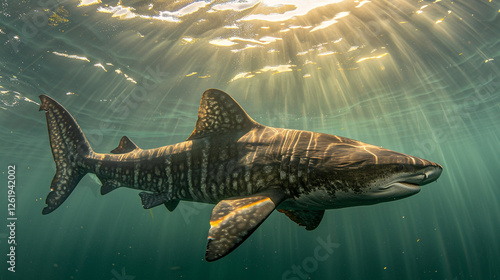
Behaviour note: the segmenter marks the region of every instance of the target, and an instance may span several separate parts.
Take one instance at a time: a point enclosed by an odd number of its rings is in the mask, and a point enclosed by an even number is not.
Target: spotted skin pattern
[[[52,152],[57,169],[42,214],[48,214],[55,210],[66,200],[83,176],[88,173],[96,174],[102,183],[101,194],[106,194],[120,187],[139,189],[143,207],[147,209],[163,204],[172,212],[181,200],[216,204],[212,212],[206,255],[206,261],[213,261],[225,256],[237,247],[276,209],[285,214],[293,221],[309,230],[315,229],[320,223],[326,209],[373,204],[405,197],[416,193],[415,186],[429,183],[439,177],[442,167],[432,162],[339,136],[296,130],[268,127],[253,121],[234,99],[224,92],[214,89],[209,89],[203,93],[195,129],[186,141],[154,149],[143,150],[125,135],[117,147],[110,154],[97,153],[93,151],[79,126],[67,110],[48,96],[42,94],[40,110],[45,110]],[[404,191],[396,194],[384,190],[394,185]],[[410,179],[398,180],[393,178],[411,175]],[[376,187],[382,184],[390,186],[380,190]]]

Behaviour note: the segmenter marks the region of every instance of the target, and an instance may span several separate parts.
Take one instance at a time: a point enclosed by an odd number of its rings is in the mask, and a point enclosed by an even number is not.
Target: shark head
[[[326,209],[339,208],[362,205],[368,205],[405,198],[418,193],[422,186],[437,180],[441,174],[443,168],[439,164],[423,159],[343,137],[322,134],[318,139],[322,138],[319,143],[324,142],[328,146],[322,159],[311,162],[309,167],[311,171],[310,177],[313,188],[298,196],[295,200],[296,206],[308,205],[309,209],[313,205],[320,209]]]
[[[366,178],[365,184],[356,180],[352,183],[353,189],[341,190],[336,193],[339,200],[345,199],[348,204],[350,200],[349,197],[352,193],[356,194],[358,204],[372,204],[400,199],[408,197],[417,193],[421,190],[421,186],[428,184],[437,180],[443,171],[440,165],[430,161],[388,150],[380,149],[375,155],[380,154],[376,163],[366,163],[362,166],[358,167],[358,172],[364,174]],[[398,163],[393,162],[398,160]]]

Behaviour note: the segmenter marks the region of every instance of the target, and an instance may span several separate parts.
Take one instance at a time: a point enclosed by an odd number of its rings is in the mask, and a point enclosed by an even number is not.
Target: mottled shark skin
[[[212,212],[206,255],[207,262],[220,259],[235,249],[276,209],[307,230],[313,230],[319,225],[326,209],[375,204],[407,197],[419,192],[421,186],[434,181],[441,175],[442,167],[433,162],[339,136],[289,129],[268,127],[253,121],[234,99],[224,92],[214,89],[206,90],[202,97],[195,129],[186,141],[154,149],[142,150],[126,136],[121,139],[118,147],[109,154],[97,153],[93,151],[79,126],[67,110],[48,96],[42,94],[40,110],[45,110],[52,152],[57,169],[42,214],[49,214],[60,206],[87,173],[95,173],[102,183],[101,194],[106,194],[119,187],[126,187],[144,191],[139,194],[145,209],[164,204],[169,211],[173,211],[181,200],[216,204]]]

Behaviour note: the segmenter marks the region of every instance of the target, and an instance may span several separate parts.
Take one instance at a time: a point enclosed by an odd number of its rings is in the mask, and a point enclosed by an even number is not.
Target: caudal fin
[[[41,105],[39,110],[45,110],[50,143],[54,160],[56,164],[56,173],[51,184],[51,189],[45,201],[47,205],[43,210],[41,214],[49,214],[60,206],[72,192],[84,175],[88,172],[84,160],[91,155],[92,150],[88,142],[79,126],[67,110],[57,102],[51,98],[45,95],[40,95]]]

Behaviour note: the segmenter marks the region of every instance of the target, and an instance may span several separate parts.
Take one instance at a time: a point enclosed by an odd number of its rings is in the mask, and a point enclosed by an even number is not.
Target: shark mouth
[[[420,192],[421,189],[419,184],[412,180],[409,183],[406,179],[405,181],[400,181],[392,182],[386,185],[379,187],[378,190],[374,190],[369,196],[370,199],[377,198],[387,200],[391,200],[403,198],[408,197],[417,193]]]
[[[399,185],[399,187],[402,187],[407,189],[410,190],[420,191],[420,185],[415,183],[405,182],[398,182],[391,185]]]
[[[383,187],[380,187],[379,190],[386,190],[392,188],[397,187],[410,190],[420,190],[420,186],[419,184],[402,181],[403,182],[397,182],[391,183]]]
[[[408,189],[409,190],[420,190],[420,186],[428,184],[436,180],[440,175],[442,171],[442,167],[438,166],[431,166],[427,168],[421,173],[412,175],[413,176],[405,176],[396,181],[389,184],[385,187],[380,189],[385,189],[390,188],[396,186]]]
[[[394,180],[383,186],[379,187],[379,191],[385,192],[390,191],[401,194],[408,193],[414,194],[420,191],[420,187],[423,183],[428,177],[426,173],[421,173],[423,174],[418,174],[410,176],[403,176]]]

